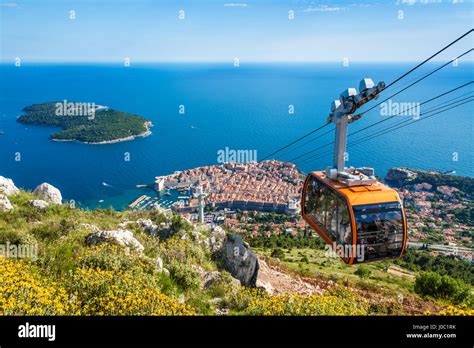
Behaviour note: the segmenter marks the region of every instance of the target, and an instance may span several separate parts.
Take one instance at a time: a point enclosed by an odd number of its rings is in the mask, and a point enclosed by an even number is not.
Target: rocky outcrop
[[[183,231],[183,232],[179,238],[184,240],[189,239],[195,243],[203,245],[209,250],[213,253],[222,250],[224,243],[226,239],[226,233],[221,227],[217,226],[212,226],[214,227],[201,229],[201,231],[197,230],[192,231],[189,233]]]
[[[385,181],[395,186],[399,187],[403,186],[406,182],[407,180],[411,180],[416,178],[418,174],[414,171],[410,170],[406,168],[390,168],[385,177]]]
[[[85,223],[81,223],[77,226],[90,230],[94,232],[98,232],[101,230],[96,226],[91,224]]]
[[[220,272],[218,271],[212,271],[210,272],[206,272],[201,276],[202,284],[204,288],[208,288],[214,284],[219,280],[220,276]]]
[[[4,177],[2,176],[0,176],[0,194],[2,193],[7,196],[18,194],[20,191],[14,184],[12,180]]]
[[[115,230],[111,231],[104,231],[96,232],[91,234],[86,237],[86,243],[90,245],[95,244],[100,244],[105,242],[109,242],[116,243],[123,246],[127,248],[128,251],[133,250],[142,253],[144,249],[143,245],[134,237],[132,232],[127,230]]]
[[[164,268],[163,263],[163,259],[161,258],[156,258],[155,260],[155,264],[158,271],[158,272],[163,273],[168,276],[170,275],[170,273],[168,269]]]
[[[153,236],[157,236],[158,234],[158,226],[155,224],[153,224],[152,220],[148,219],[139,219],[139,220],[135,222],[140,225],[145,231],[146,232]]]
[[[0,212],[3,212],[8,211],[13,209],[13,207],[9,200],[7,196],[2,194],[1,196],[0,194]]]
[[[204,239],[203,242],[210,250],[212,252],[218,251],[218,250],[222,249],[223,246],[226,239],[226,232],[219,226],[215,226],[210,229],[211,234],[208,238]]]
[[[313,284],[297,275],[289,273],[277,266],[268,264],[264,259],[260,258],[259,261],[259,271],[257,277],[256,286],[262,289],[268,293],[276,295],[290,293],[295,293],[303,295],[316,294],[321,294],[325,291],[322,289],[330,286],[327,284]]]
[[[240,281],[243,286],[255,287],[258,273],[259,265],[257,257],[250,249],[247,243],[244,242],[241,237],[238,236],[228,235],[225,241],[223,251],[223,257],[226,269],[232,276]]]
[[[122,221],[118,226],[121,228],[126,228],[130,224],[136,224],[143,228],[144,231],[155,237],[162,233],[166,236],[172,235],[169,222],[162,222],[158,224],[154,224],[151,219],[139,219],[135,221],[128,220]]]
[[[33,193],[41,199],[55,204],[61,204],[62,202],[62,196],[60,190],[55,187],[47,183],[42,183],[36,187]]]
[[[238,279],[231,277],[220,271],[206,271],[200,266],[196,266],[195,268],[200,275],[201,281],[201,286],[206,289],[211,287],[216,284],[227,284],[229,287],[229,291],[237,291],[241,288],[241,283]]]
[[[43,211],[46,210],[49,205],[49,203],[43,200],[31,200],[27,202],[30,204],[30,205]]]

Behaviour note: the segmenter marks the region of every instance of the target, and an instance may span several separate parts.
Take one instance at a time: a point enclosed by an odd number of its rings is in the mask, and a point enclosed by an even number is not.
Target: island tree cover
[[[56,110],[56,106],[57,102],[47,102],[49,103],[36,104],[26,107],[22,110],[26,113],[18,118],[18,122],[27,124],[57,126],[64,130],[53,134],[49,137],[54,140],[76,140],[81,142],[94,143],[112,141],[144,134],[147,130],[147,124],[148,120],[139,116],[111,109],[96,112],[93,118],[87,115],[81,116],[57,115]]]

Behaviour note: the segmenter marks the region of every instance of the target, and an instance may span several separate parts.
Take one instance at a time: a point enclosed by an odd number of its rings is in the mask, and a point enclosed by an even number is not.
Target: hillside
[[[70,108],[64,107],[62,102],[48,102],[50,103],[36,104],[26,107],[22,110],[26,113],[19,117],[16,121],[26,124],[55,126],[63,128],[62,131],[55,133],[50,136],[51,140],[64,141],[75,141],[98,144],[103,143],[111,143],[120,141],[131,140],[138,136],[146,136],[150,133],[149,128],[152,123],[141,117],[127,113],[102,107],[98,108],[95,104],[91,106],[85,103],[67,103],[75,106]]]
[[[0,176],[0,241],[4,256],[8,248],[9,258],[0,258],[0,314],[5,315],[302,315],[365,315],[398,314],[474,314],[471,303],[462,303],[447,298],[435,299],[423,298],[413,292],[414,278],[419,276],[418,271],[409,271],[400,265],[386,272],[383,264],[376,263],[369,265],[367,274],[356,268],[346,266],[337,259],[322,258],[321,250],[293,247],[283,251],[284,255],[271,255],[273,249],[262,246],[252,249],[237,236],[227,233],[220,228],[192,225],[179,216],[158,211],[147,211],[81,210],[60,203],[60,192],[50,185],[44,183],[32,193],[18,190],[11,181]],[[14,254],[29,251],[31,258],[17,258]],[[410,275],[406,280],[400,274]]]
[[[470,249],[473,249],[474,225],[474,178],[443,174],[436,171],[425,171],[407,168],[392,168],[387,173],[385,181],[396,188],[403,200],[408,222],[409,232],[409,242],[444,245],[454,245]],[[460,252],[460,256],[472,261],[472,252]]]

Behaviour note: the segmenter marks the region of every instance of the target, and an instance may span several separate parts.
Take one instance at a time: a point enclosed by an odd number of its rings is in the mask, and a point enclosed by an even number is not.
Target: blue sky
[[[18,56],[24,61],[79,62],[122,62],[126,56],[133,62],[231,62],[235,56],[242,62],[296,62],[341,61],[345,56],[351,61],[419,61],[473,27],[474,1],[449,0],[337,1],[268,0],[193,0],[184,1],[174,0],[0,0],[0,61],[11,62]],[[474,34],[458,45],[449,54],[438,58],[445,60],[472,47]],[[184,10],[185,20],[178,19],[180,9]],[[75,11],[75,20],[69,18],[71,9]],[[294,11],[294,19],[289,19],[289,11]],[[399,11],[403,11],[403,19],[398,19]]]

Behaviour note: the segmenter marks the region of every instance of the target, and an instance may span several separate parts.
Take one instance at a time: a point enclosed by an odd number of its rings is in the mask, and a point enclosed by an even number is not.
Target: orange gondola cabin
[[[376,182],[371,185],[349,186],[327,177],[324,171],[311,172],[306,179],[303,190],[302,212],[304,220],[319,234],[346,263],[351,264],[400,257],[404,250],[406,243],[406,223],[405,214],[398,193],[380,182]]]
[[[371,79],[365,78],[360,82],[360,91],[358,95],[355,88],[350,88],[340,94],[340,99],[333,102],[327,124],[335,123],[334,161],[332,166],[323,171],[313,171],[307,177],[303,187],[301,207],[303,219],[330,245],[332,250],[348,264],[360,263],[400,257],[403,253],[406,246],[407,236],[406,220],[402,202],[396,191],[378,181],[375,176],[372,168],[365,167],[359,168],[345,167],[347,131],[349,124],[361,118],[361,115],[353,115],[354,111],[359,107],[372,99],[376,98],[385,85],[381,81],[376,87]]]

